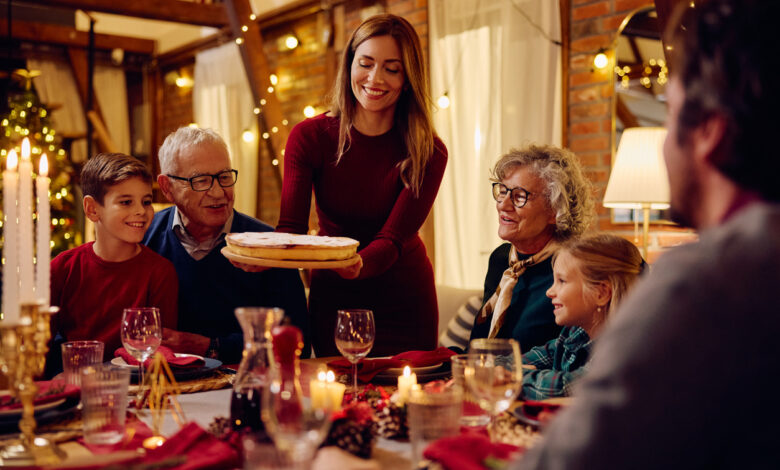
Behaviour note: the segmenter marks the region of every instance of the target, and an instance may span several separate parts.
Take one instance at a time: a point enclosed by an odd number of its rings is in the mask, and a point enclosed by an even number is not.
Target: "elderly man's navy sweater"
[[[172,221],[175,208],[171,207],[157,213],[144,239],[143,243],[172,262],[179,277],[178,326],[179,331],[195,333],[219,340],[219,359],[226,363],[236,363],[240,361],[243,344],[241,329],[234,314],[235,307],[252,306],[281,307],[293,324],[303,331],[306,344],[302,356],[307,358],[310,354],[307,308],[303,285],[297,269],[271,269],[257,273],[249,273],[235,267],[219,252],[226,245],[224,240],[201,260],[195,260],[186,251],[172,229]],[[258,232],[273,231],[272,227],[234,210],[231,232]]]

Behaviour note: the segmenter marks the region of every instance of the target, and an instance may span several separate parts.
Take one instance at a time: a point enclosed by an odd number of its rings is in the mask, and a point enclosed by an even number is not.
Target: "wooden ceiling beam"
[[[64,26],[13,20],[12,25],[12,35],[14,39],[42,43],[48,43],[71,47],[79,47],[86,48],[88,44],[88,33]],[[95,33],[95,45],[97,49],[109,50],[120,48],[127,52],[149,55],[153,55],[155,51],[156,41],[131,37]],[[0,30],[4,32],[7,28],[7,20],[3,18],[0,22]]]
[[[38,0],[37,4],[115,14],[149,19],[214,27],[222,27],[228,24],[227,14],[223,3],[198,3],[181,0],[132,0],[128,1],[106,0]]]

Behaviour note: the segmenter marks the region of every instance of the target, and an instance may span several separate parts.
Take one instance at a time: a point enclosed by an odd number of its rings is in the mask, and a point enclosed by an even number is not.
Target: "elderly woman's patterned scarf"
[[[489,338],[494,338],[500,330],[504,323],[506,312],[510,305],[513,291],[518,279],[528,268],[541,262],[551,257],[558,248],[558,244],[554,240],[550,240],[544,248],[528,258],[523,260],[518,260],[517,250],[513,247],[510,248],[509,262],[509,266],[504,272],[501,280],[495,292],[485,304],[478,316],[478,323],[482,323],[493,313]]]

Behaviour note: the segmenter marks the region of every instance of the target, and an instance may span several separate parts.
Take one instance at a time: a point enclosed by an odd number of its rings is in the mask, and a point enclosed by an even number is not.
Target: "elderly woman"
[[[554,321],[553,305],[544,293],[554,283],[551,258],[559,242],[581,235],[589,224],[593,216],[593,204],[590,185],[584,176],[576,156],[569,151],[551,146],[531,146],[521,149],[514,149],[500,158],[493,170],[492,194],[496,201],[499,223],[498,236],[507,242],[494,250],[490,257],[484,288],[485,302],[476,317],[471,338],[513,338],[519,341],[522,350],[526,351],[558,336],[560,328]]]

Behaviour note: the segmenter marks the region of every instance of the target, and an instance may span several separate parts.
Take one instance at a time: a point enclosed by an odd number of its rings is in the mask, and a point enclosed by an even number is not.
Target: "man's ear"
[[[98,210],[99,203],[91,196],[87,195],[83,197],[83,207],[85,215],[88,219],[95,223],[99,221],[99,217]]]
[[[160,174],[157,178],[158,185],[160,190],[169,202],[175,203],[173,196],[171,181],[166,175]]]
[[[603,307],[607,305],[610,301],[612,297],[612,287],[607,281],[603,281],[596,284],[595,295],[595,301],[598,306]]]
[[[715,114],[703,121],[693,132],[693,136],[690,140],[694,157],[697,162],[706,164],[717,167],[716,161],[720,152],[720,147],[724,142],[726,130],[726,118],[719,114]]]

